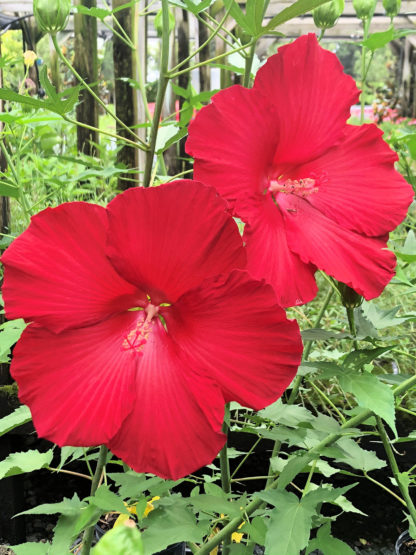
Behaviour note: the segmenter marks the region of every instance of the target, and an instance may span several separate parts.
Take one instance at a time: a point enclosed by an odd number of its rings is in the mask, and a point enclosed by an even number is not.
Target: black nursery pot
[[[403,531],[398,538],[395,545],[395,555],[409,555],[415,553],[416,549],[416,540],[413,540],[408,531]]]

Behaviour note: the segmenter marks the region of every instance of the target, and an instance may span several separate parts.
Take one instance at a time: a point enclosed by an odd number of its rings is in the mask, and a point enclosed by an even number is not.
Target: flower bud
[[[383,0],[383,6],[385,11],[388,16],[392,19],[399,13],[401,5],[401,0]]]
[[[377,1],[378,0],[353,0],[353,6],[355,11],[358,18],[364,20],[369,20],[373,17]]]
[[[70,12],[71,4],[71,0],[33,0],[33,9],[35,18],[38,25],[41,30],[47,33],[54,34],[65,29]]]
[[[313,19],[315,24],[318,29],[325,30],[334,27],[338,20],[344,9],[344,0],[333,0],[330,2],[328,2],[318,7],[313,10]]]
[[[344,307],[349,308],[355,308],[361,305],[363,301],[363,297],[356,292],[356,291],[345,284],[338,281],[338,288],[341,294],[341,300]]]

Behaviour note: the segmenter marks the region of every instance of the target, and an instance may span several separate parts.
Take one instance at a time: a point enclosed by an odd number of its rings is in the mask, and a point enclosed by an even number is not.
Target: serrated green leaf
[[[241,512],[240,507],[240,503],[234,503],[213,495],[201,494],[189,498],[189,504],[193,506],[196,510],[214,514],[224,514],[232,517],[239,516]]]
[[[264,9],[264,0],[247,0],[246,5],[246,16],[248,20],[253,22],[253,28],[256,35],[260,34],[262,28],[262,24]]]
[[[355,555],[355,552],[346,543],[331,536],[331,523],[326,523],[318,530],[316,538],[309,543],[306,555],[317,549],[321,551],[323,555]]]
[[[21,405],[10,414],[0,419],[0,436],[32,420],[30,409],[26,405]]]
[[[339,383],[342,389],[346,392],[353,394],[359,406],[369,409],[386,421],[397,436],[395,421],[395,404],[393,392],[390,386],[384,383],[380,382],[376,376],[365,372],[366,373],[348,373],[338,377]]]
[[[312,328],[301,331],[303,341],[314,341],[334,339],[340,339],[347,338],[351,337],[349,333],[343,332],[335,332],[318,328]]]
[[[130,514],[129,513],[120,496],[117,494],[111,491],[109,487],[105,485],[101,485],[97,490],[94,496],[87,498],[88,501],[105,512],[114,511],[126,514]]]
[[[84,454],[84,449],[81,447],[75,447],[65,446],[61,448],[61,455],[60,462],[58,468],[62,468],[63,466],[69,459],[74,460],[81,458]]]
[[[288,7],[284,9],[278,14],[271,19],[267,26],[263,27],[263,33],[265,33],[273,30],[280,25],[294,18],[304,14],[323,4],[329,0],[298,0]]]
[[[68,516],[75,516],[79,515],[81,509],[85,507],[85,502],[81,501],[76,493],[72,498],[63,498],[62,502],[55,503],[51,503],[39,505],[31,509],[22,512],[15,516],[27,514],[62,514]]]
[[[361,308],[364,315],[373,325],[377,329],[384,329],[391,326],[399,325],[407,320],[406,318],[395,317],[400,308],[400,306],[395,307],[387,309],[382,309],[373,302],[364,302]]]
[[[357,338],[365,339],[366,338],[378,338],[379,336],[378,332],[376,328],[370,320],[364,313],[362,307],[354,308],[354,315],[356,327],[356,332]]]
[[[39,100],[29,96],[21,95],[9,89],[4,88],[0,88],[0,99],[3,100],[15,102],[21,104],[30,106],[34,108],[46,108],[47,104],[45,101]]]
[[[0,479],[7,477],[37,470],[49,466],[53,457],[53,449],[43,453],[36,450],[32,450],[24,452],[14,453],[11,454],[5,459],[0,462]]]
[[[193,0],[184,0],[185,3],[188,10],[195,15],[196,15],[202,11],[206,10],[215,0],[202,0],[194,2]]]
[[[257,516],[250,520],[250,522],[246,522],[240,530],[248,534],[251,540],[260,545],[264,547],[267,530],[266,520],[263,517]]]
[[[46,65],[43,65],[40,70],[39,73],[39,78],[40,82],[46,93],[50,99],[54,101],[58,101],[58,94],[55,89],[55,88],[50,81],[47,74],[47,69]]]
[[[135,526],[131,527],[126,525],[120,525],[107,532],[99,542],[92,550],[91,555],[144,555],[144,548],[140,532]]]
[[[401,250],[395,250],[396,256],[406,262],[414,262],[416,259],[416,238],[415,234],[413,230],[409,230],[409,231],[404,244]]]
[[[283,469],[278,479],[278,486],[279,490],[283,490],[309,463],[314,458],[307,453],[300,455],[293,455],[289,458],[288,462]]]
[[[98,18],[102,21],[107,17],[112,15],[112,11],[102,8],[92,7],[88,8],[88,7],[78,4],[75,8],[78,13],[85,15],[87,15]]]
[[[276,506],[270,513],[270,523],[266,534],[265,543],[265,555],[297,555],[307,545],[312,524],[312,520],[315,510],[306,504],[294,494],[286,491],[274,490],[276,491],[262,492],[259,495],[263,500]]]
[[[288,426],[296,427],[299,423],[313,421],[314,417],[310,411],[301,406],[283,404],[280,399],[259,412],[259,414],[262,418],[266,418],[275,422]]]
[[[366,450],[362,448],[353,440],[349,438],[342,438],[337,441],[335,448],[329,448],[324,451],[324,454],[330,456],[334,457],[337,461],[345,463],[354,468],[357,468],[366,472],[373,470],[382,468],[386,466],[386,462],[378,458],[375,452]]]
[[[317,506],[323,503],[334,503],[338,498],[351,489],[357,484],[353,483],[341,488],[325,487],[319,486],[310,491],[302,498],[302,502],[311,509],[315,510]]]
[[[160,507],[149,513],[145,523],[147,527],[142,534],[145,555],[151,555],[166,548],[167,546],[177,542],[184,541],[200,542],[207,530],[205,525],[203,526],[197,524],[195,516],[191,511],[184,507],[175,503],[171,506],[165,507]]]
[[[343,370],[348,371],[353,370],[357,370],[361,369],[364,365],[371,362],[383,354],[389,351],[394,347],[390,346],[387,346],[385,347],[378,347],[374,349],[367,349],[357,350],[353,351],[347,355],[342,364]]]
[[[3,196],[10,197],[18,199],[20,195],[20,193],[19,188],[15,187],[15,186],[10,184],[5,181],[0,181],[0,196]],[[1,361],[4,362],[6,361]]]
[[[76,520],[76,516],[61,515],[54,529],[54,534],[51,546],[48,555],[62,555],[68,553],[73,541],[75,535],[74,527]]]

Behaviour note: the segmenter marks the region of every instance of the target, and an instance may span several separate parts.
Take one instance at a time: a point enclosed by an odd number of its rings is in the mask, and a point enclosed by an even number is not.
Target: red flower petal
[[[225,437],[221,432],[224,410],[224,400],[218,386],[210,379],[190,369],[186,362],[179,357],[174,345],[159,321],[156,321],[150,338],[139,364],[136,383],[136,402],[133,410],[124,423],[120,430],[108,445],[113,452],[138,472],[151,472],[164,478],[177,479],[207,464],[211,463],[225,442]]]
[[[171,307],[163,312],[169,334],[186,354],[191,366],[198,367],[208,375],[212,376],[222,389],[226,401],[236,400],[242,404],[257,409],[263,408],[278,398],[290,383],[295,375],[300,361],[302,346],[297,322],[287,320],[284,310],[278,307],[272,288],[263,282],[254,281],[246,272],[234,271],[227,277],[222,276],[205,282],[198,288],[185,294]]]
[[[12,376],[18,383],[20,400],[30,407],[38,434],[60,445],[82,446],[97,445],[107,442],[118,430],[132,408],[135,397],[134,384],[138,360],[137,353],[123,349],[123,341],[137,320],[137,312],[131,312],[112,317],[96,325],[55,334],[31,323],[15,347],[11,370]]]
[[[359,95],[354,80],[343,72],[343,67],[336,56],[320,46],[314,33],[300,37],[292,43],[279,48],[278,53],[270,57],[257,73],[253,88],[263,94],[275,108],[277,116],[275,123],[279,139],[279,145],[275,155],[275,164],[280,167],[303,163],[320,155],[339,141],[343,137],[345,124],[350,115],[350,106],[357,102]],[[271,117],[266,108],[263,117]]]
[[[309,195],[307,200],[320,211],[346,228],[371,236],[380,236],[394,229],[406,216],[407,208],[413,199],[413,189],[393,167],[398,157],[381,138],[382,133],[374,124],[361,126],[346,126],[346,139],[336,147],[329,150],[319,158],[298,168],[293,178],[304,178],[311,175],[324,176],[323,182],[316,193]]]
[[[279,209],[268,196],[264,200],[255,218],[253,215],[250,225],[246,225],[244,233],[244,240],[246,244],[248,261],[247,269],[255,279],[264,279],[273,286],[280,306],[287,307],[307,303],[316,296],[317,288],[314,276],[316,268],[313,264],[306,264],[288,247],[283,218]]]
[[[125,279],[143,288],[155,304],[168,301],[172,302],[185,291],[197,285],[205,278],[245,266],[246,257],[237,226],[226,212],[223,200],[218,197],[213,189],[189,180],[181,180],[176,182],[147,190],[138,188],[132,189],[116,197],[108,206],[110,227],[108,252],[111,260],[115,267]]]
[[[230,202],[232,208],[238,205],[234,211],[244,218],[250,214],[251,198],[260,195],[268,185],[268,170],[272,163],[277,144],[279,133],[271,113],[273,109],[269,99],[257,92],[237,86],[233,86],[218,93],[212,98],[212,103],[201,110],[189,127],[189,135],[186,145],[187,152],[195,158],[194,172],[195,178],[202,182],[215,187],[222,196]]]
[[[290,208],[291,212],[284,212],[289,248],[297,253],[304,262],[311,262],[336,279],[348,285],[368,300],[379,295],[393,276],[396,260],[394,254],[386,249],[386,238],[372,238],[364,237],[341,227],[321,213],[305,200],[293,195],[286,195],[286,207]]]
[[[2,257],[2,262],[5,267],[5,278],[3,290],[7,319],[23,318],[27,321],[35,321],[56,332],[66,329],[95,323],[114,313],[120,312],[137,304],[136,300],[144,296],[138,290],[119,276],[109,262],[104,253],[107,230],[107,217],[104,209],[96,205],[75,202],[65,204],[53,209],[48,208],[32,218],[29,228],[13,242]]]

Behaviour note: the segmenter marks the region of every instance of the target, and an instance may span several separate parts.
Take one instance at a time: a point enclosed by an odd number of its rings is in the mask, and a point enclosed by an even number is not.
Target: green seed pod
[[[324,4],[318,7],[313,10],[313,19],[315,24],[318,29],[325,30],[331,28],[335,26],[340,16],[344,10],[344,0],[331,0],[333,1]]]
[[[33,0],[33,8],[34,14],[37,24],[41,30],[47,33],[54,34],[65,29],[70,12],[71,6],[71,0]]]
[[[383,0],[383,6],[385,11],[388,16],[392,19],[399,13],[401,5],[401,0]]]
[[[349,308],[355,308],[361,305],[363,301],[363,297],[354,290],[348,286],[343,283],[339,282],[338,284],[338,288],[341,294],[341,300],[344,307]]]
[[[369,20],[373,17],[377,1],[378,0],[353,0],[353,6],[358,18],[362,20]]]

